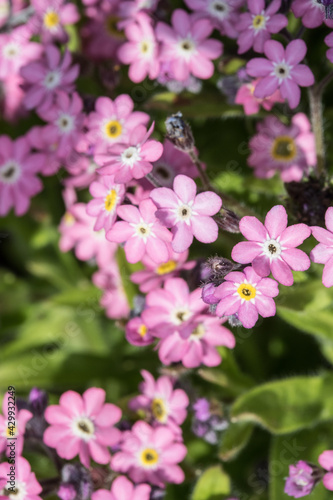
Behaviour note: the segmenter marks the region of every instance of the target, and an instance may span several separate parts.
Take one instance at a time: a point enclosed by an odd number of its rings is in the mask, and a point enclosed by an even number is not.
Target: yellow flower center
[[[6,434],[7,438],[12,438],[16,436],[17,432],[17,428],[14,426],[8,426],[6,429]]]
[[[69,212],[66,212],[63,218],[66,225],[68,226],[72,225],[75,221],[75,219],[73,215]]]
[[[158,266],[156,269],[156,273],[159,275],[163,275],[171,272],[175,270],[177,266],[177,265],[176,261],[172,260]]]
[[[151,405],[151,409],[154,416],[159,422],[165,422],[167,415],[165,404],[163,400],[158,398],[157,398],[152,401]]]
[[[119,122],[115,120],[111,120],[105,125],[105,129],[106,135],[110,138],[114,139],[120,136],[122,132],[122,126]]]
[[[247,300],[247,301],[251,299],[255,298],[256,294],[256,289],[251,285],[247,283],[243,283],[238,287],[237,291],[241,298]]]
[[[159,458],[159,456],[155,449],[150,448],[146,448],[141,454],[141,461],[144,466],[149,466],[147,467],[154,465],[158,462]]]
[[[44,21],[43,19],[44,25],[47,29],[51,29],[55,27],[59,24],[59,15],[54,11],[48,11],[44,16]]]
[[[291,137],[287,136],[278,136],[274,141],[272,148],[271,153],[274,159],[282,161],[290,161],[296,156],[297,152],[297,147],[294,141]]]
[[[262,15],[256,15],[253,19],[252,24],[253,22],[253,27],[256,29],[262,29],[265,25],[266,18]]]
[[[190,338],[194,339],[194,338],[198,339],[202,338],[205,334],[205,330],[203,324],[198,324],[191,333]]]
[[[117,193],[115,189],[112,189],[105,199],[105,209],[110,212],[111,211],[113,210],[116,204],[117,200]]]
[[[146,325],[142,324],[139,328],[138,331],[139,335],[143,338],[147,333],[148,329],[147,329]]]

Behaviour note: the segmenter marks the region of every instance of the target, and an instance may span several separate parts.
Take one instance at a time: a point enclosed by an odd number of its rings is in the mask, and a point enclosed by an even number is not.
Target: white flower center
[[[181,204],[175,209],[177,218],[177,222],[181,221],[186,223],[188,225],[190,224],[190,220],[193,213],[191,206],[194,202],[192,201],[187,204]]]
[[[285,79],[290,78],[290,70],[291,68],[284,60],[278,63],[274,62],[273,63],[274,68],[272,73],[271,74],[272,76],[276,76],[279,80],[279,84],[280,83]]]
[[[193,341],[197,341],[204,337],[205,333],[205,329],[203,325],[204,324],[198,324],[194,329],[191,334],[189,338],[189,340]]]
[[[26,483],[21,481],[15,480],[15,484],[14,491],[8,490],[7,488],[0,490],[0,495],[4,495],[6,496],[8,495],[9,500],[23,500],[28,496],[26,490]]]
[[[14,59],[19,53],[20,49],[19,45],[14,42],[10,42],[4,46],[2,52],[3,57],[7,59]]]
[[[57,87],[60,83],[61,79],[61,75],[59,71],[55,70],[54,71],[50,71],[46,76],[44,80],[44,85],[47,89],[51,90]]]
[[[272,239],[267,240],[262,244],[263,254],[270,258],[271,261],[279,257],[281,253],[283,248],[279,242],[280,237],[279,236],[276,240]]]
[[[137,224],[130,223],[131,226],[135,228],[136,235],[139,237],[143,239],[144,243],[146,243],[149,236],[154,236],[153,232],[152,234],[152,229],[153,223],[148,224],[141,219],[139,223]]]
[[[144,40],[140,42],[140,51],[142,55],[148,58],[149,58],[152,56],[154,45],[150,40]]]
[[[225,0],[212,0],[209,5],[208,8],[208,12],[214,17],[220,20],[224,19],[228,16],[230,11],[230,7],[229,6]]]
[[[185,308],[186,307],[180,307],[171,311],[172,322],[176,325],[181,325],[185,322],[189,320],[191,318],[192,314],[190,310]]]
[[[60,114],[58,119],[56,122],[56,124],[61,132],[61,133],[65,134],[69,134],[75,127],[75,122],[74,117],[68,114],[64,113]]]
[[[85,441],[88,441],[95,436],[95,427],[91,419],[85,416],[81,416],[79,417],[73,421],[72,426],[73,433],[77,436]]]
[[[186,59],[190,59],[196,49],[196,45],[194,41],[189,37],[185,39],[181,39],[178,43],[179,51],[180,56]]]
[[[140,149],[141,148],[132,146],[128,148],[121,154],[121,159],[123,163],[131,168],[135,165],[135,163],[141,160],[140,153]]]
[[[2,182],[6,184],[15,184],[20,177],[21,175],[21,169],[19,165],[19,164],[12,160],[11,160],[4,164],[5,165],[0,166],[0,182]]]
[[[266,23],[270,18],[269,16],[265,16],[265,12],[264,10],[258,15],[252,15],[252,23],[251,28],[255,31],[255,35],[256,34],[260,31],[266,28]]]

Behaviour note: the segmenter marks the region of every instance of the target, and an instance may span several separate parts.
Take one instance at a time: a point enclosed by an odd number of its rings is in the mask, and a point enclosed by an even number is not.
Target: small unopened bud
[[[238,314],[237,313],[228,317],[228,322],[231,327],[237,327],[242,326],[242,324],[238,318]]]
[[[48,396],[46,392],[42,390],[35,387],[33,388],[32,388],[29,394],[28,402],[29,408],[33,413],[34,415],[38,415],[39,416],[43,415],[46,408],[48,404]]]
[[[62,500],[74,500],[77,494],[75,489],[73,485],[71,484],[61,484],[57,493],[58,497]]]
[[[284,491],[286,494],[295,498],[299,498],[303,496],[309,495],[312,491],[317,482],[322,478],[322,474],[319,468],[300,459],[295,465],[289,465],[289,475],[286,479],[285,487]]]
[[[65,464],[61,472],[62,482],[60,488],[64,495],[70,495],[74,488],[76,494],[74,498],[77,500],[87,500],[91,497],[92,489],[92,480],[89,471],[80,464],[77,463],[73,464]],[[74,499],[60,497],[64,500],[72,500]]]
[[[212,283],[207,283],[202,289],[202,299],[206,304],[210,305],[219,303],[220,299],[217,298],[214,293],[216,288],[214,284]]]
[[[161,500],[165,497],[166,493],[165,489],[160,488],[155,486],[153,486],[150,495],[150,500]]]
[[[207,261],[205,265],[209,268],[214,275],[221,277],[223,277],[234,269],[235,265],[235,264],[228,259],[222,257],[216,256],[214,257],[210,257]]]
[[[214,218],[219,227],[224,230],[231,233],[238,233],[240,232],[239,227],[240,218],[233,212],[231,210],[224,208],[222,208],[219,213]]]
[[[183,120],[181,111],[177,113],[172,115],[166,119],[165,123],[167,132],[166,137],[174,144],[176,148],[182,151],[188,152],[193,150],[194,146],[194,140],[192,132],[190,127],[188,123]]]

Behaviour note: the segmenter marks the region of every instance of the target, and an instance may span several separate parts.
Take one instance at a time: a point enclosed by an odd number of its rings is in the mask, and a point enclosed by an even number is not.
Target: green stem
[[[323,122],[321,92],[318,92],[318,87],[314,86],[309,89],[309,93],[310,109],[312,128],[315,138],[315,144],[317,160],[317,173],[318,177],[324,174],[325,170],[325,147],[324,143]]]

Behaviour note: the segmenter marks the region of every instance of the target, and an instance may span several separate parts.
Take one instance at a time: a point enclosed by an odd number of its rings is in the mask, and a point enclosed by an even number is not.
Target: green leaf
[[[138,288],[130,279],[131,274],[136,271],[142,268],[141,264],[130,264],[127,260],[123,248],[119,247],[116,256],[118,264],[124,290],[131,308],[133,307],[133,302],[134,298],[138,293]]]
[[[252,434],[254,427],[252,423],[242,422],[237,422],[235,423],[231,423],[222,436],[222,442],[219,451],[219,457],[224,461],[228,461],[234,459],[238,454],[247,444]]]
[[[333,419],[333,376],[329,374],[324,376],[306,377],[296,377],[267,383],[257,387],[240,396],[231,407],[231,417],[233,422],[253,422],[262,426],[273,434],[284,434],[312,426],[321,421]]]
[[[230,493],[230,481],[229,476],[225,473],[220,465],[219,465],[208,468],[207,471],[206,469],[199,479],[196,484],[191,498],[193,500],[206,500],[215,499],[215,497],[219,497],[221,495],[226,495]]]

